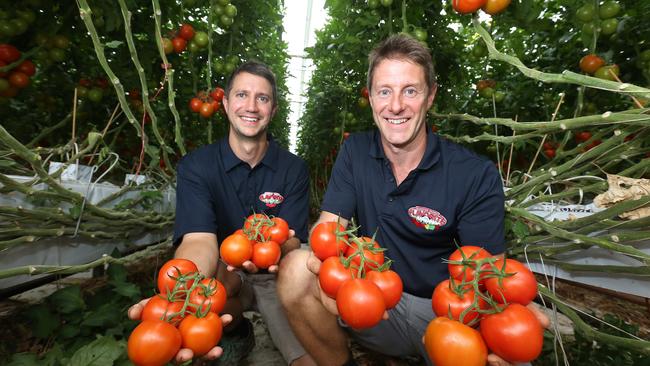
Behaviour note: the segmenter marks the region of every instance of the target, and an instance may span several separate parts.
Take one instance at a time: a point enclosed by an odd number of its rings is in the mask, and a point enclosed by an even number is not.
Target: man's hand
[[[128,317],[132,320],[140,321],[143,309],[150,299],[151,298],[147,298],[133,305],[128,310]],[[182,363],[191,360],[194,356],[192,349],[181,348],[175,356],[175,361],[178,363]],[[213,360],[219,358],[223,354],[223,350],[220,346],[215,346],[206,354],[201,357],[202,359],[209,360]],[[232,321],[232,316],[229,314],[220,315],[224,327]]]

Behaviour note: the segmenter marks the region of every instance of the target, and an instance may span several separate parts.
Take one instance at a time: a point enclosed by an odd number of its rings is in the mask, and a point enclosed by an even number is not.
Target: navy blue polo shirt
[[[214,143],[200,148],[188,154],[179,161],[177,170],[176,211],[173,242],[177,246],[185,234],[195,232],[216,233],[219,243],[229,235],[242,227],[246,217],[253,213],[263,213],[285,219],[301,241],[306,242],[308,234],[309,188],[309,177],[307,167],[303,160],[282,148],[270,137],[267,151],[261,162],[251,169],[250,165],[237,157],[231,148],[226,137]]]
[[[348,219],[354,216],[361,235],[371,236],[377,231],[376,239],[382,247],[387,248],[385,255],[394,261],[392,268],[402,277],[405,292],[421,297],[430,297],[435,286],[441,281],[449,277],[447,266],[443,261],[456,249],[455,241],[462,245],[475,245],[484,247],[494,255],[504,252],[504,197],[501,179],[493,163],[461,146],[428,131],[425,155],[418,167],[410,173],[398,187],[382,147],[379,132],[375,131],[351,135],[341,147],[320,209]]]

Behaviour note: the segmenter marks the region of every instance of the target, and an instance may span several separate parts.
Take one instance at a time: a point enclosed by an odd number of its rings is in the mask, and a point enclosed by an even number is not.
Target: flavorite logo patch
[[[284,198],[282,195],[276,192],[264,192],[259,196],[259,200],[263,202],[266,206],[271,208],[274,207],[283,202]]]
[[[443,215],[436,211],[432,209],[425,207],[419,206],[415,206],[408,209],[408,214],[414,224],[419,227],[422,227],[428,230],[436,230],[447,223],[447,219]]]

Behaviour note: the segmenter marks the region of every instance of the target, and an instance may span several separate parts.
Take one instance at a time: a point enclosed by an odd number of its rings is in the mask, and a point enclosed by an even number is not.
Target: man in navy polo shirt
[[[248,273],[234,271],[218,261],[220,242],[242,226],[246,217],[254,213],[263,213],[284,218],[292,230],[292,236],[282,246],[283,255],[299,247],[302,240],[306,242],[309,198],[308,192],[309,180],[307,168],[303,160],[283,149],[268,134],[266,129],[277,109],[277,89],[274,75],[267,66],[256,62],[247,62],[233,72],[226,88],[223,104],[230,123],[228,136],[217,142],[200,148],[184,157],[178,164],[176,216],[174,230],[175,257],[192,260],[204,275],[217,278],[224,284],[228,296],[224,313],[233,315],[233,321],[226,329],[225,339],[230,335],[252,336],[250,322],[242,316],[242,311],[251,308],[254,301],[266,324],[273,340],[289,365],[314,365],[293,334],[277,297],[275,282],[278,265],[271,266],[266,273],[260,273],[250,260],[242,265]],[[191,350],[180,350],[177,360],[183,361],[192,358]],[[225,351],[216,346],[206,358],[215,359]],[[139,314],[135,313],[132,317],[137,318]],[[236,360],[226,361],[235,364]]]
[[[444,261],[456,248],[455,242],[464,245],[479,245],[494,254],[504,253],[504,196],[501,180],[494,164],[461,146],[445,140],[426,128],[426,114],[434,100],[436,89],[432,60],[428,50],[421,43],[406,35],[394,35],[374,49],[369,58],[368,88],[376,131],[351,135],[340,149],[321,207],[322,211],[317,223],[339,220],[345,226],[353,216],[360,226],[359,235],[370,236],[376,233],[377,242],[388,250],[384,253],[393,260],[393,268],[401,277],[404,284],[404,293],[400,302],[376,327],[361,331],[350,330],[338,319],[335,301],[320,292],[317,275],[321,262],[307,250],[293,251],[282,263],[278,281],[280,299],[288,312],[289,321],[301,343],[319,365],[354,365],[348,350],[346,332],[362,345],[390,356],[421,355],[430,364],[422,339],[426,326],[433,317],[431,298],[434,287],[449,275]],[[503,365],[503,360],[491,354],[489,360],[493,365]]]

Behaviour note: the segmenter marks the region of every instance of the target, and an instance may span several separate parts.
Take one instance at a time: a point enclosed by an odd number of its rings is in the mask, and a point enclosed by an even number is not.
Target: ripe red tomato
[[[194,97],[196,98],[192,98],[189,103],[189,107],[192,112],[198,113],[200,110],[203,103],[201,100],[201,99]]]
[[[588,145],[583,148],[583,150],[584,152],[588,151],[602,143],[602,141],[598,139],[596,140],[595,140]]]
[[[533,313],[526,307],[520,304],[515,303],[507,306],[502,312],[494,314],[488,314],[484,316],[480,323],[480,328],[481,334],[487,345],[491,351],[500,357],[512,363],[528,362],[537,358],[541,352],[543,341],[543,330],[539,321]]]
[[[473,13],[486,4],[486,0],[452,0],[452,5],[455,10],[460,13],[463,14]]]
[[[213,100],[209,103],[212,105],[213,109],[215,112],[219,110],[221,107],[221,103],[219,101]]]
[[[490,277],[485,280],[485,285],[488,292],[497,302],[518,303],[524,305],[528,304],[537,296],[537,282],[535,276],[525,265],[518,261],[513,259],[505,259],[505,269],[503,259],[498,259],[493,265],[498,269],[513,275],[502,278],[496,277]]]
[[[289,227],[287,222],[283,219],[279,217],[273,217],[271,220],[273,224],[272,226],[267,226],[263,228],[263,236],[268,240],[273,241],[281,245],[288,239],[289,235]]]
[[[226,289],[221,282],[213,278],[203,278],[200,282],[190,293],[189,298],[190,303],[198,305],[202,313],[210,311],[218,315],[223,310],[227,297]]]
[[[22,89],[28,86],[30,82],[29,76],[22,72],[18,71],[11,71],[8,77],[8,80],[11,85],[19,89]]]
[[[157,283],[158,289],[161,294],[164,294],[174,289],[181,290],[188,289],[193,285],[193,280],[189,280],[186,282],[182,282],[177,285],[178,280],[185,275],[198,272],[197,266],[190,260],[179,258],[175,258],[166,262],[161,268],[158,273]]]
[[[257,243],[253,245],[252,261],[258,268],[265,269],[269,268],[270,266],[278,263],[281,255],[281,250],[279,244],[273,241],[266,241],[264,242]]]
[[[544,153],[549,159],[553,159],[556,155],[556,150],[554,149],[546,149],[545,148]]]
[[[243,229],[245,233],[252,234],[256,234],[253,236],[257,236],[257,234],[263,233],[264,227],[265,226],[270,224],[268,216],[262,213],[255,213],[257,214],[252,214],[247,217],[244,223]]]
[[[476,260],[488,258],[492,256],[487,250],[477,246],[465,245],[456,250],[449,256],[449,261],[463,261],[463,253],[466,260],[471,260],[476,261]],[[456,264],[448,263],[448,270],[451,277],[458,281],[462,281],[464,280],[468,282],[474,279],[476,264],[469,262],[465,264]]]
[[[366,86],[362,87],[362,88],[360,93],[363,98],[368,99],[369,97],[369,92],[367,87]]]
[[[579,66],[582,71],[589,74],[594,74],[598,69],[606,64],[604,59],[594,54],[589,54],[582,57],[579,63]]]
[[[187,41],[191,41],[194,36],[195,32],[193,27],[189,24],[182,24],[179,30],[178,35],[180,37],[186,40]]]
[[[36,67],[34,63],[30,60],[23,60],[16,68],[16,70],[22,72],[28,76],[32,76],[34,75],[36,71]]]
[[[181,313],[184,303],[181,301],[175,301],[171,302],[161,295],[158,295],[151,297],[143,309],[141,316],[141,321],[150,320],[162,320],[176,325],[183,317]]]
[[[511,1],[512,0],[487,0],[485,4],[482,8],[485,12],[491,15],[495,15],[502,12],[503,11],[508,7]]]
[[[347,281],[342,284],[339,289],[336,296],[336,302],[338,311],[341,318],[347,324],[354,329],[363,329],[370,328],[378,324],[381,320],[384,312],[386,308],[382,291],[370,280],[360,278],[356,278]]]
[[[496,87],[496,83],[494,80],[490,79],[482,79],[484,80],[479,80],[476,85],[477,89],[479,92],[487,88],[494,88]]]
[[[174,51],[177,53],[182,53],[185,49],[187,45],[187,41],[183,38],[179,37],[176,37],[172,39],[172,43]]]
[[[210,118],[214,113],[214,107],[211,103],[207,102],[203,102],[199,110],[199,114],[203,117],[206,118]]]
[[[393,309],[399,302],[403,292],[403,283],[399,275],[395,272],[391,270],[379,271],[373,271],[366,272],[366,279],[367,279],[373,282],[379,287],[383,294],[386,307],[386,309]]]
[[[251,259],[253,252],[253,243],[245,235],[237,234],[232,234],[222,241],[220,248],[220,254],[222,259],[225,263],[234,267],[240,267],[245,262]]]
[[[178,328],[182,338],[182,347],[191,349],[196,357],[204,355],[217,345],[221,338],[223,325],[219,316],[213,312],[209,312],[203,317],[199,318],[191,314],[184,318],[181,322]]]
[[[448,319],[443,317],[437,317],[430,322],[425,332],[424,340],[427,353],[436,366],[455,366],[459,365],[468,366],[484,366],[487,361],[487,348],[478,331],[457,321]]]
[[[171,361],[181,347],[181,335],[177,328],[170,324],[160,320],[148,320],[140,323],[133,331],[129,337],[127,345],[127,351],[129,359],[136,365],[141,366],[161,366]]]
[[[364,260],[364,264],[363,266],[366,272],[373,270],[377,270],[384,262],[385,259],[383,251],[378,251],[372,252],[369,248],[381,249],[380,245],[369,237],[361,237],[360,239],[362,243],[362,249]],[[359,253],[358,244],[355,242],[351,242],[345,252],[346,258],[352,257],[351,263],[355,268],[360,268],[361,264],[361,254]]]
[[[447,317],[454,320],[460,321],[460,316],[463,311],[473,305],[475,299],[478,298],[477,303],[479,308],[482,309],[488,308],[486,302],[481,298],[477,296],[474,290],[471,286],[466,286],[462,290],[462,295],[457,294],[458,289],[452,289],[451,284],[449,280],[444,280],[435,287],[432,297],[432,308],[435,314],[439,317]],[[479,318],[480,314],[474,309],[466,313],[461,323],[468,325],[472,320]]]
[[[592,136],[591,132],[587,131],[580,131],[582,132],[577,132],[575,135],[575,139],[577,143],[581,143],[586,141],[590,139]]]
[[[21,53],[17,48],[10,44],[0,44],[0,60],[4,61],[8,64],[10,64],[16,61],[20,58],[21,54]]]
[[[346,281],[352,279],[357,272],[351,268],[346,268],[338,256],[333,256],[325,259],[321,264],[318,276],[320,286],[324,293],[331,298],[336,299],[336,296],[341,285]]]
[[[224,96],[224,89],[220,88],[221,87],[217,87],[211,92],[210,93],[210,97],[214,100],[220,102],[221,102]]]
[[[337,256],[342,253],[346,253],[348,234],[335,234],[337,230],[341,233],[345,231],[344,227],[338,223],[332,221],[330,222],[323,222],[319,224],[313,229],[309,239],[310,246],[316,257],[322,261],[331,256]]]

